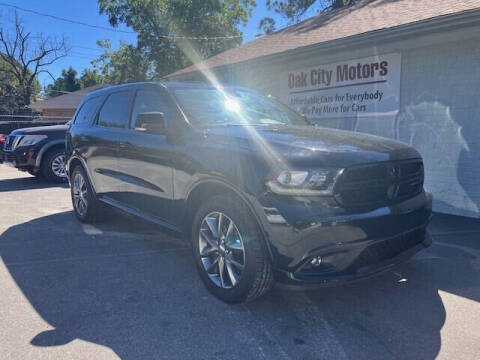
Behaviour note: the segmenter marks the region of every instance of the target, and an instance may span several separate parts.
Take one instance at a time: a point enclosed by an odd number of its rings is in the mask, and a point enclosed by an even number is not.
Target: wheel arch
[[[85,170],[85,167],[81,161],[77,157],[73,157],[75,158],[71,158],[68,162],[68,165],[67,165],[69,177],[71,176],[72,171],[76,166],[80,166],[84,168]]]
[[[42,165],[42,161],[46,153],[56,148],[59,148],[63,146],[64,150],[65,148],[65,141],[61,139],[57,139],[50,142],[46,144],[42,147],[37,155],[35,162],[35,168],[39,170]]]
[[[227,195],[232,196],[240,200],[247,208],[255,220],[258,227],[262,234],[262,240],[267,250],[268,256],[273,264],[273,256],[267,233],[258,214],[255,210],[255,208],[247,196],[230,184],[219,179],[206,179],[194,185],[188,193],[185,203],[185,221],[184,226],[187,230],[185,234],[190,235],[191,227],[195,209],[199,206],[201,200],[210,196],[223,195]]]
[[[71,178],[72,170],[77,166],[81,166],[84,170],[87,176],[91,186],[94,192],[96,192],[95,187],[90,174],[87,166],[84,159],[74,154],[71,155],[69,159],[68,159],[66,168],[67,168],[68,181],[70,182]]]

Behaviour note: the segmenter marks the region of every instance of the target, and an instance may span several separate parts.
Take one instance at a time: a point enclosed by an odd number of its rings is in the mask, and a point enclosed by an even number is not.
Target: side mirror
[[[135,120],[135,130],[149,133],[160,134],[164,134],[166,131],[165,124],[164,113],[160,112],[147,112],[138,114]]]

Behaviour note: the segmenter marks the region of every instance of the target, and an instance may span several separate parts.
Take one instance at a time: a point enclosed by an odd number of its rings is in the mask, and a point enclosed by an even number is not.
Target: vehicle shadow
[[[40,177],[36,177],[28,175],[24,175],[26,176],[21,178],[4,179],[0,180],[0,192],[6,192],[19,191],[27,189],[32,189],[51,188],[55,187],[68,188],[68,182],[61,183],[57,183],[49,181]]]
[[[115,216],[113,222],[90,227],[79,224],[71,212],[63,212],[10,227],[0,237],[0,256],[13,279],[38,314],[55,329],[45,331],[36,329],[23,340],[37,347],[59,346],[80,339],[111,348],[120,358],[218,358],[241,359],[267,358],[284,359],[350,358],[361,359],[412,358],[435,359],[442,344],[440,334],[446,315],[439,289],[480,302],[480,271],[479,263],[480,242],[460,242],[452,236],[439,235],[440,240],[425,252],[391,272],[351,285],[305,292],[275,289],[261,300],[245,305],[227,305],[213,298],[201,284],[187,246],[168,235],[133,219]]]

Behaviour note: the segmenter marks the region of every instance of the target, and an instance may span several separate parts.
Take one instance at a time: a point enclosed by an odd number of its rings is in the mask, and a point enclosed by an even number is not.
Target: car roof
[[[214,84],[207,82],[183,82],[166,81],[160,83],[167,88],[172,90],[177,89],[212,89],[219,88],[245,90],[253,91],[254,90],[244,87],[235,85],[223,84]]]
[[[155,82],[153,81],[151,82],[136,82],[118,85],[111,86],[90,92],[85,96],[84,100],[101,95],[105,95],[120,89],[125,89],[136,88],[147,85],[154,85],[163,87],[169,90],[182,89],[212,89],[220,87],[230,89],[237,89],[252,90],[247,88],[238,86],[227,85],[219,84],[221,85],[216,85],[206,82],[187,82],[165,81],[159,81]]]

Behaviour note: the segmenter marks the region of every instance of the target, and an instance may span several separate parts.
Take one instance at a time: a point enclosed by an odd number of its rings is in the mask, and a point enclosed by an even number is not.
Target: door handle
[[[131,144],[127,142],[119,142],[119,147],[124,149],[125,148],[129,147]]]

